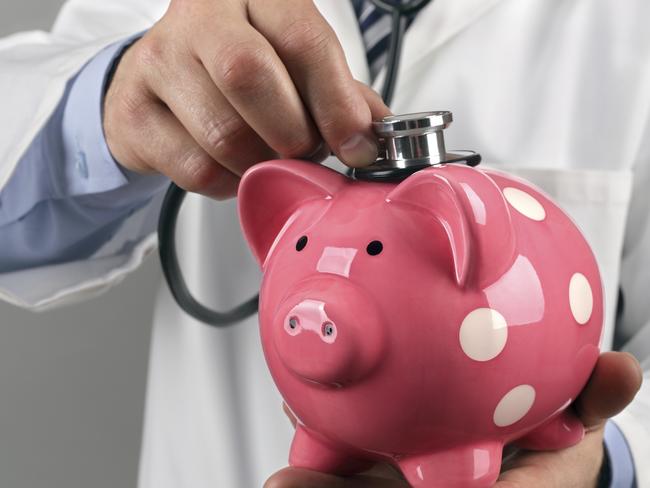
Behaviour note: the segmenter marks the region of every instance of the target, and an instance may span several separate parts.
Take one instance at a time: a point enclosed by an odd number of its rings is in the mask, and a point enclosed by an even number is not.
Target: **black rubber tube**
[[[391,15],[391,34],[387,56],[386,64],[387,70],[381,93],[382,99],[387,106],[391,105],[395,89],[401,58],[403,37],[410,17],[426,6],[432,0],[417,0],[404,3],[391,4],[383,0],[370,0],[373,5],[385,13]]]
[[[183,277],[178,260],[176,247],[175,230],[179,212],[186,194],[185,190],[172,183],[166,193],[162,205],[158,224],[159,254],[164,276],[174,298],[182,309],[194,318],[210,325],[221,327],[236,323],[256,313],[258,309],[259,294],[253,297],[247,301],[228,311],[220,312],[209,308],[198,302],[190,292]]]

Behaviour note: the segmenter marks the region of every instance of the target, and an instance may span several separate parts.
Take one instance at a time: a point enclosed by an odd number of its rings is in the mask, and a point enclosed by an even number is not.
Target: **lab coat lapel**
[[[471,25],[502,0],[433,0],[416,18],[405,37],[400,72],[405,71],[427,57],[448,40]],[[349,0],[316,0],[315,3],[320,11],[334,29],[344,49],[348,63],[354,78],[369,84],[370,78],[365,49],[355,13]],[[375,89],[379,90],[382,84],[385,70],[382,70],[374,85]]]
[[[358,23],[352,4],[349,0],[316,0],[315,3],[322,15],[324,16],[335,31],[344,50],[348,64],[355,79],[359,80],[365,83],[369,83],[370,78],[364,46]]]

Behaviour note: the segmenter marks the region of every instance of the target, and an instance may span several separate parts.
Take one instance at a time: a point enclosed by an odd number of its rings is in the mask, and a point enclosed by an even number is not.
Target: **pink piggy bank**
[[[289,458],[290,465],[345,475],[363,470],[379,460],[398,467],[413,487],[490,487],[499,475],[503,446],[512,442],[529,449],[560,449],[581,441],[585,429],[569,407],[586,383],[597,359],[603,319],[602,287],[594,254],[572,220],[537,188],[505,174],[452,163],[419,171],[398,183],[357,181],[313,163],[285,159],[256,165],[246,173],[240,185],[239,210],[244,234],[264,272],[260,295],[261,336],[266,360],[276,384],[298,422]]]

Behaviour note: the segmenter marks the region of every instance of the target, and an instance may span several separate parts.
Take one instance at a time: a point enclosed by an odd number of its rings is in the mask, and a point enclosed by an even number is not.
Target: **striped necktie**
[[[378,9],[368,0],[351,0],[357,17],[366,52],[369,69],[372,81],[374,81],[379,72],[385,64],[387,57],[387,53],[390,42],[390,37],[392,28],[390,15],[385,13]],[[413,22],[413,17],[408,19],[407,28]],[[398,2],[405,0],[392,0]]]

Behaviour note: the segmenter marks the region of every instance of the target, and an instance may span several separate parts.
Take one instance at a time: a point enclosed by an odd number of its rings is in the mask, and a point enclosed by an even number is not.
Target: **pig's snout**
[[[335,323],[325,312],[325,303],[321,301],[307,299],[300,303],[290,311],[285,320],[285,329],[288,334],[292,336],[296,336],[304,331],[309,331],[313,333],[326,343],[331,344],[336,340],[337,330]]]
[[[333,287],[313,294],[316,298],[311,298],[303,292],[293,296],[286,301],[274,328],[274,335],[276,349],[284,365],[295,374],[303,379],[325,385],[339,386],[351,383],[370,373],[378,364],[384,351],[385,330],[378,312],[371,299],[363,293]],[[344,289],[352,286],[345,283]]]

